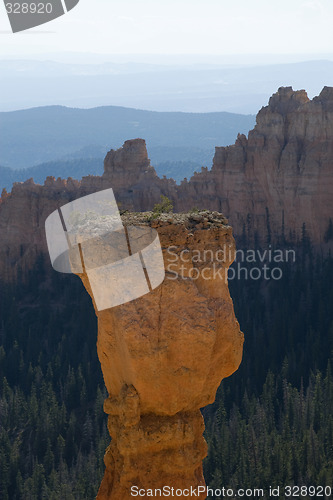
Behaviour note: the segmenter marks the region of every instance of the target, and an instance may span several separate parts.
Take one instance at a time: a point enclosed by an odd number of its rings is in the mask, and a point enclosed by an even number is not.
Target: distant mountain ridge
[[[41,167],[24,178],[18,171],[15,181],[25,180],[37,173],[37,181],[44,180],[48,175],[73,176],[81,177],[90,173],[97,174],[102,172],[95,168],[73,172],[72,165],[68,164],[68,174],[64,172],[64,162],[81,159],[91,168],[93,164],[87,160],[103,159],[111,145],[115,148],[120,147],[128,137],[145,137],[149,145],[149,155],[153,164],[161,174],[174,175],[179,180],[193,173],[194,169],[206,165],[210,166],[216,143],[226,145],[233,143],[238,133],[246,133],[253,127],[255,120],[254,115],[241,115],[229,113],[163,113],[111,106],[89,109],[78,109],[59,106],[50,106],[11,112],[0,112],[0,166],[18,169],[31,167],[51,162],[61,163],[60,167],[53,165],[58,171],[45,169],[45,175],[42,179]],[[168,162],[181,162],[194,163],[189,169],[176,167],[163,172],[157,165]],[[2,177],[0,185],[9,187]]]

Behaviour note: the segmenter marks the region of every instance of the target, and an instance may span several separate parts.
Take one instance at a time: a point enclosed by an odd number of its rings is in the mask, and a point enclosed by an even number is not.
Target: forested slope
[[[296,262],[283,264],[283,278],[278,281],[231,280],[230,287],[238,319],[245,334],[245,345],[243,361],[239,370],[221,384],[215,403],[203,410],[209,451],[205,464],[205,477],[208,484],[217,487],[263,487],[289,484],[332,485],[333,459],[333,387],[332,372],[333,350],[333,258],[313,255],[309,241],[305,235],[298,249]],[[30,273],[29,284],[0,285],[1,318],[0,323],[1,346],[0,351],[1,389],[0,416],[0,490],[2,499],[94,499],[103,471],[103,455],[109,440],[102,405],[106,395],[96,352],[96,320],[91,303],[78,278],[54,273],[42,257]]]

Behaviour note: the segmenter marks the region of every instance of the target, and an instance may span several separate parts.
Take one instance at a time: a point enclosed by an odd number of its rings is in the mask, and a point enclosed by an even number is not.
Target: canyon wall
[[[179,187],[169,179],[159,179],[147,160],[141,143],[141,164],[124,170],[112,159],[120,153],[112,152],[106,157],[104,177],[109,179],[124,207],[136,210],[146,210],[159,201],[160,193],[172,198],[176,211],[189,210],[196,207],[222,211],[231,221],[236,237],[246,232],[253,242],[255,233],[258,240],[265,244],[268,238],[275,243],[283,232],[286,239],[294,242],[301,238],[303,225],[313,242],[318,245],[323,244],[330,219],[333,215],[333,88],[325,87],[317,98],[310,100],[304,90],[294,92],[291,87],[282,87],[270,98],[268,106],[262,108],[258,114],[255,128],[247,135],[239,135],[234,145],[226,147],[216,147],[212,169],[204,168],[189,180],[184,180]],[[123,182],[127,174],[128,183]],[[129,165],[124,160],[121,165]]]
[[[203,185],[207,195],[207,207],[222,210],[230,219],[236,234],[240,235],[249,223],[252,232],[257,231],[260,240],[262,236],[271,232],[272,241],[276,241],[279,234],[284,231],[286,239],[301,238],[303,222],[313,243],[322,244],[330,219],[333,215],[333,88],[325,87],[319,96],[310,101],[305,91],[294,92],[291,87],[281,88],[271,98],[268,105],[258,113],[256,126],[246,137],[242,135],[238,137],[235,145],[224,148],[216,148],[212,170],[195,176],[184,187],[185,191],[196,185],[198,194]]]
[[[217,147],[211,170],[204,168],[189,180],[185,180],[178,186],[174,180],[158,177],[148,158],[145,141],[141,139],[129,140],[117,151],[111,150],[105,158],[103,176],[86,176],[80,181],[55,179],[50,176],[42,186],[34,184],[32,180],[21,183],[15,183],[10,194],[3,191],[0,203],[0,278],[5,279],[15,276],[18,268],[30,268],[39,252],[45,250],[44,222],[48,214],[58,207],[78,197],[112,187],[121,208],[139,211],[150,210],[163,194],[171,198],[177,211],[185,211],[197,207],[223,212],[230,219],[236,239],[245,233],[250,240],[255,238],[265,244],[270,239],[274,244],[284,232],[285,237],[293,242],[301,238],[303,223],[313,243],[322,247],[333,209],[333,88],[325,87],[317,98],[310,100],[304,91],[293,91],[291,87],[281,88],[271,98],[268,105],[259,111],[255,128],[247,136],[239,135],[234,145],[226,147]]]
[[[205,499],[202,463],[207,447],[203,437],[204,425],[200,408],[213,402],[221,380],[230,375],[238,368],[242,357],[243,335],[236,320],[226,278],[226,271],[234,258],[235,246],[231,228],[222,214],[206,212],[202,214],[165,214],[148,222],[146,214],[130,214],[122,216],[124,225],[151,226],[158,231],[163,253],[166,276],[162,284],[152,291],[136,300],[102,311],[95,310],[98,320],[98,333],[97,350],[109,396],[103,408],[108,415],[108,426],[112,441],[105,454],[106,469],[97,500],[126,500],[131,498],[131,486],[145,490],[168,487],[185,491],[183,495],[178,493],[177,498],[188,498],[186,490],[203,488],[196,498]],[[87,273],[83,272],[80,276],[89,294],[94,298]],[[152,495],[148,492],[140,497],[149,499]],[[94,243],[98,254],[98,243]],[[220,251],[227,248],[223,255]]]

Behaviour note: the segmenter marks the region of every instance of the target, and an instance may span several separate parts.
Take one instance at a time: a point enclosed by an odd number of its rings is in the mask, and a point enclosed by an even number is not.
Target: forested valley
[[[315,252],[305,233],[298,245],[296,262],[282,263],[283,277],[279,280],[232,280],[230,286],[236,313],[245,337],[243,360],[238,372],[222,382],[215,403],[203,410],[206,426],[205,436],[208,443],[208,456],[204,463],[205,480],[211,487],[261,487],[291,485],[333,485],[333,257]],[[0,499],[5,500],[79,500],[95,498],[104,470],[103,455],[109,440],[103,406],[106,393],[96,351],[97,324],[90,298],[77,277],[55,273],[46,258],[41,256],[26,280],[19,277],[16,283],[0,285]]]

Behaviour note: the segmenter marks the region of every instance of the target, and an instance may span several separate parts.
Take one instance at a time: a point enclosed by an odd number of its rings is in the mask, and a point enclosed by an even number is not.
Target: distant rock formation
[[[126,140],[123,147],[117,150],[111,150],[106,156],[104,162],[104,174],[106,178],[109,175],[116,175],[118,180],[119,186],[122,185],[126,188],[136,182],[139,175],[147,173],[149,169],[152,169],[148,156],[145,141],[142,139]]]
[[[268,240],[275,244],[283,234],[287,240],[295,241],[301,238],[304,223],[308,235],[316,246],[322,246],[333,214],[333,87],[325,87],[317,98],[309,100],[305,91],[293,91],[291,87],[282,87],[270,99],[268,106],[262,108],[258,114],[256,126],[247,136],[239,135],[234,145],[216,148],[212,169],[204,168],[189,180],[185,180],[178,186],[174,180],[158,177],[148,158],[145,141],[141,139],[128,140],[118,151],[111,150],[106,157],[103,176],[88,176],[79,181],[48,178],[42,186],[33,184],[32,179],[23,183],[15,183],[10,194],[4,191],[0,201],[0,278],[6,279],[15,276],[18,267],[29,268],[40,251],[45,249],[44,223],[47,216],[57,207],[81,196],[112,187],[121,208],[139,211],[149,210],[159,201],[161,194],[171,197],[176,211],[186,211],[195,207],[221,211],[230,219],[236,238],[245,235],[250,242],[255,239],[266,245]]]
[[[124,225],[150,225],[157,229],[163,250],[166,274],[164,282],[150,293],[134,301],[96,313],[98,320],[98,354],[109,396],[104,405],[105,412],[109,415],[108,426],[112,440],[105,455],[106,469],[97,500],[130,500],[132,486],[146,490],[167,487],[183,490],[205,486],[201,464],[207,449],[203,436],[204,425],[200,408],[213,402],[221,380],[230,375],[238,368],[242,357],[243,335],[236,320],[225,274],[234,256],[235,246],[231,228],[220,213],[207,213],[201,214],[187,214],[163,215],[148,223],[146,214],[123,215]],[[88,292],[92,295],[87,274],[79,274]],[[177,498],[188,498],[186,490],[183,495],[177,493]],[[202,491],[196,498],[206,499],[206,494]],[[139,498],[152,498],[148,491]],[[225,249],[222,259],[221,249]]]

